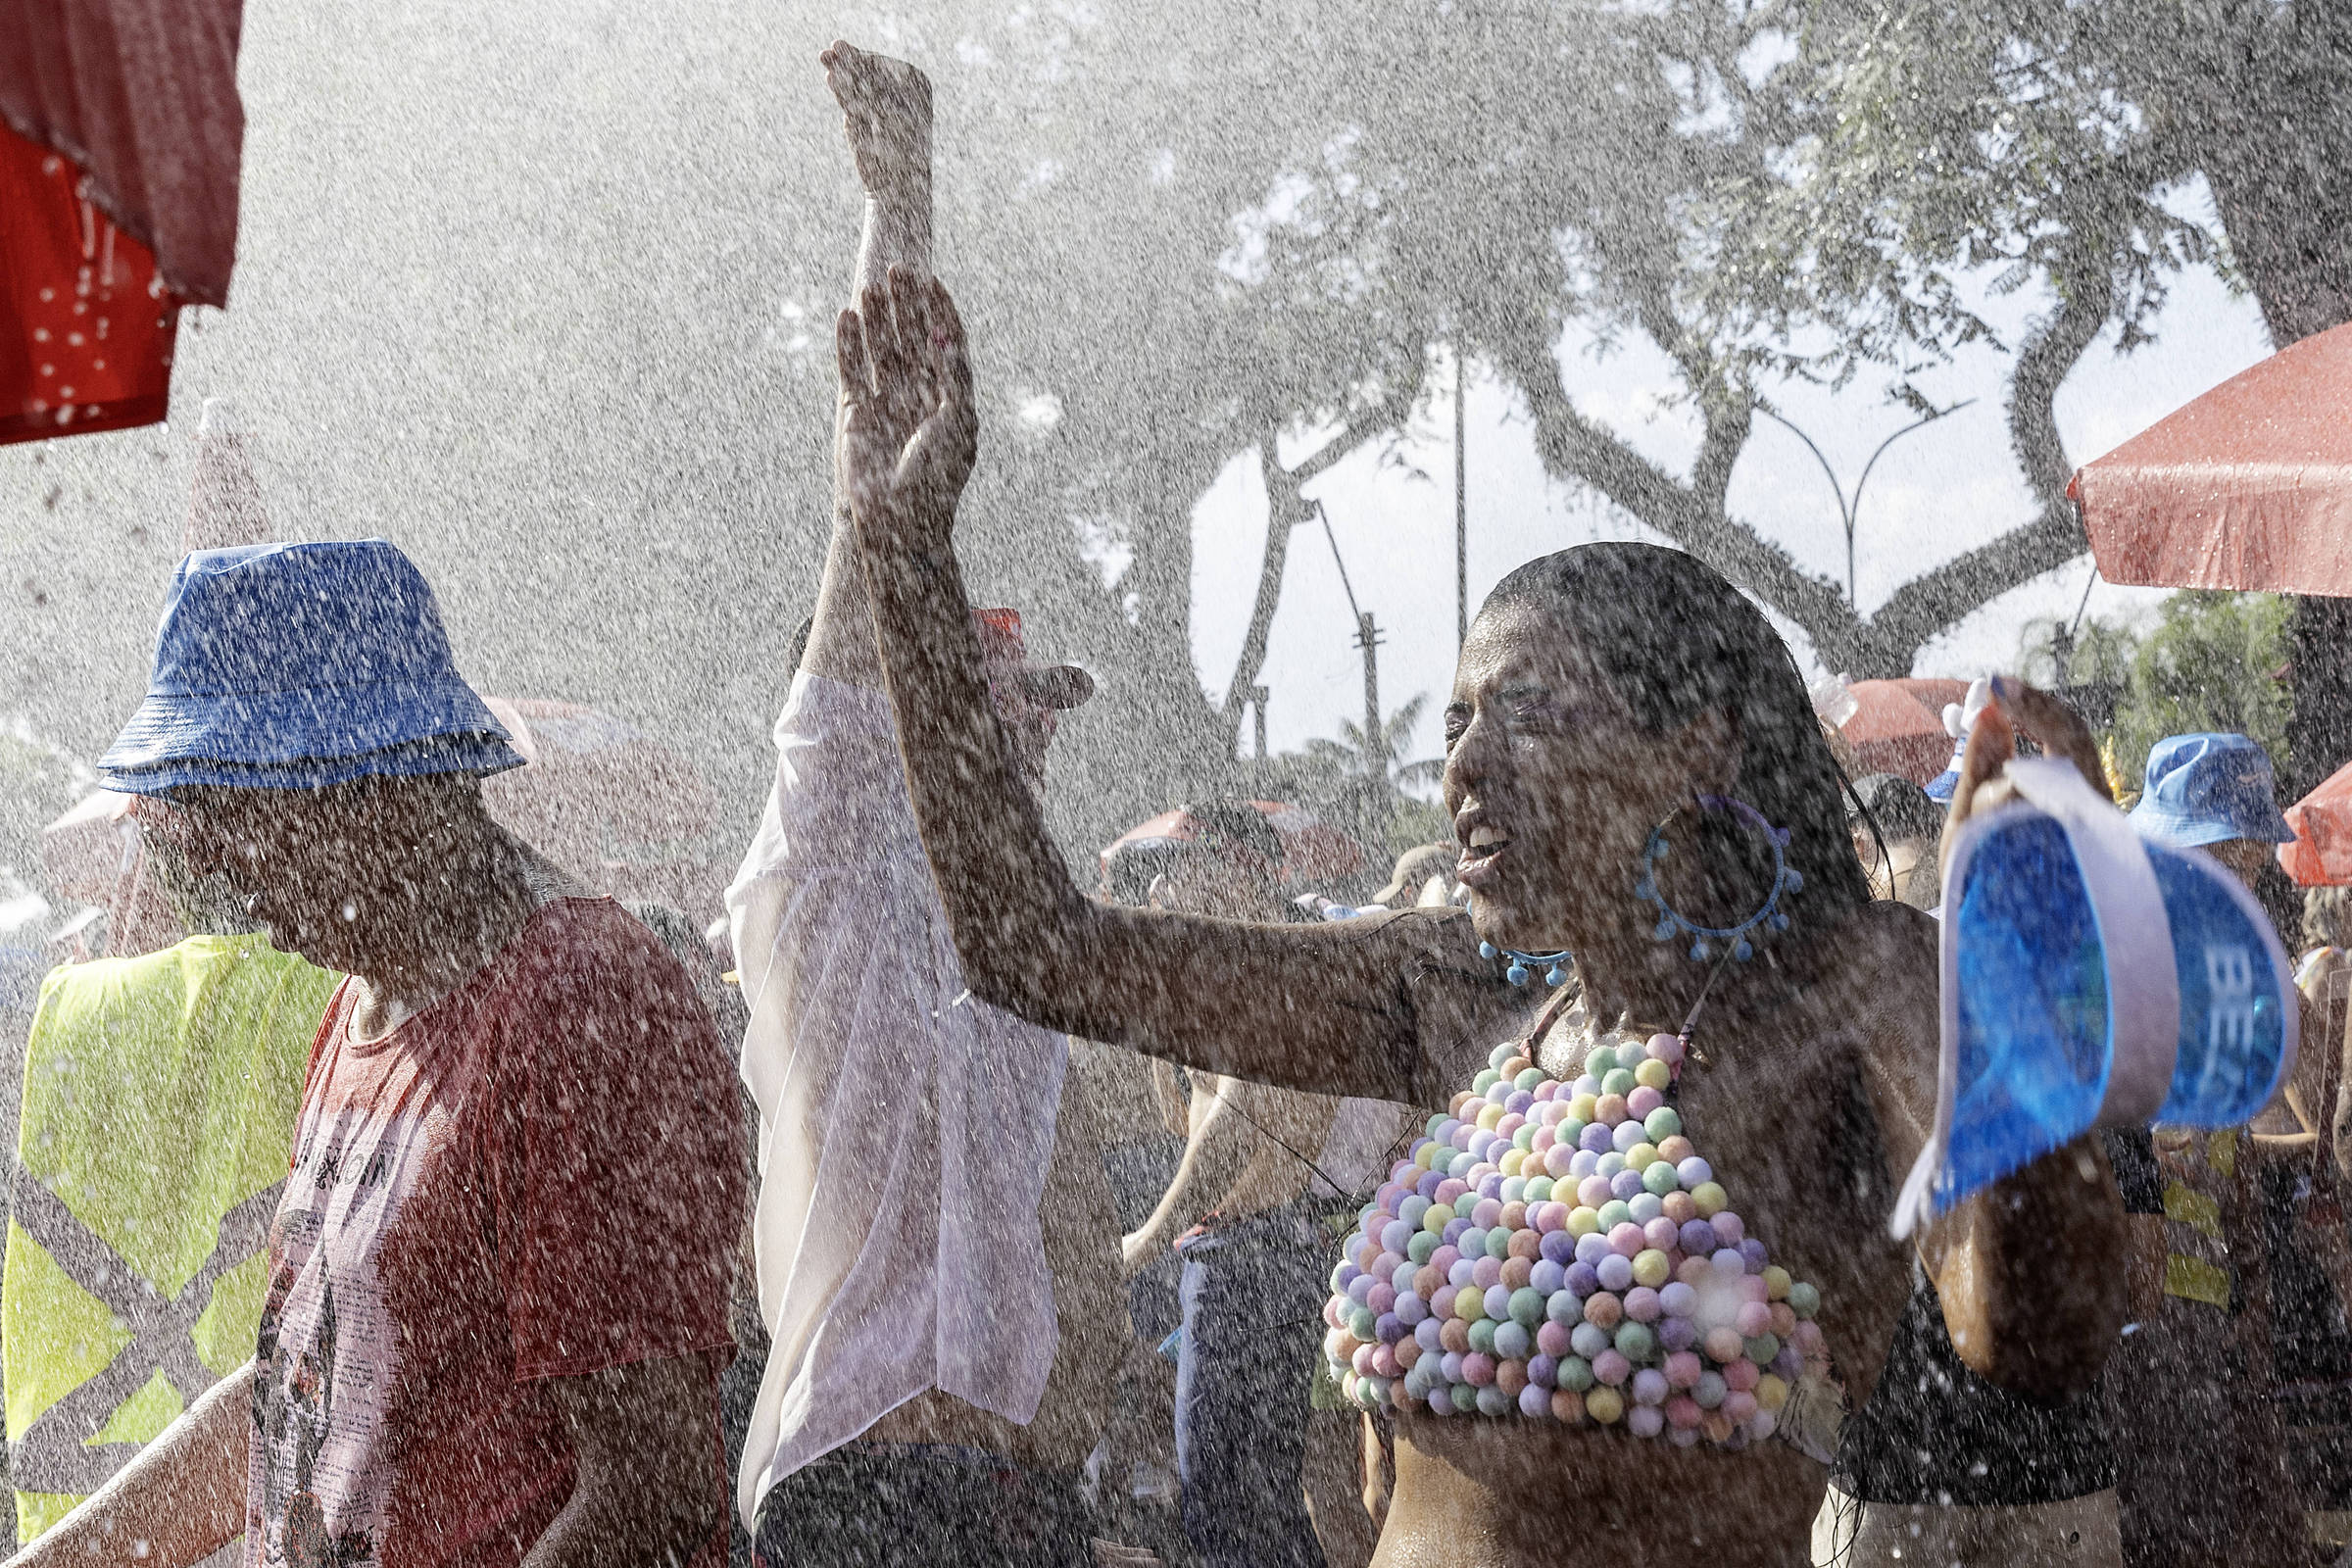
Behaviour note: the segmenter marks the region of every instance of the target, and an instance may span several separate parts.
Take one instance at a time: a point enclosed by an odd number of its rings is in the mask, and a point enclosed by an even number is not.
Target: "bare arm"
[[[919,278],[929,278],[932,224],[931,93],[923,74],[910,65],[836,41],[822,56],[829,86],[843,107],[846,132],[866,197],[862,232],[851,298],[884,285],[893,268]],[[804,666],[812,674],[876,689],[882,685],[863,572],[855,553],[843,458],[845,405],[837,405],[834,524]]]
[[[1122,1240],[1124,1269],[1131,1275],[1142,1271],[1171,1244],[1173,1240],[1212,1206],[1211,1198],[1228,1190],[1252,1153],[1255,1135],[1223,1093],[1213,1096],[1199,1124],[1193,1129],[1178,1167],[1156,1207],[1139,1228]],[[1197,1078],[1194,1092],[1203,1094],[1204,1086]]]
[[[250,1360],[208,1391],[126,1466],[12,1561],[15,1568],[190,1568],[244,1532],[254,1366]]]
[[[1169,1132],[1179,1137],[1188,1137],[1187,1109],[1176,1080],[1174,1064],[1160,1058],[1148,1058],[1152,1064],[1152,1082],[1155,1100],[1164,1125]]]
[[[850,416],[852,496],[912,802],[969,984],[980,998],[1046,1026],[1169,1057],[1223,1074],[1323,1093],[1417,1102],[1437,1093],[1424,1063],[1473,1040],[1491,1044],[1516,1023],[1512,998],[1458,912],[1413,911],[1318,926],[1267,926],[1096,905],[1072,886],[1012,768],[987,700],[960,569],[949,537],[977,438],[961,326],[944,288],[895,273],[888,291],[871,291],[840,320],[838,344]]]
[[[566,1418],[574,1446],[576,1471],[572,1494],[523,1559],[522,1568],[641,1568],[644,1563],[685,1563],[724,1523],[710,1366],[702,1355],[648,1360],[582,1376],[551,1379],[549,1386]]]

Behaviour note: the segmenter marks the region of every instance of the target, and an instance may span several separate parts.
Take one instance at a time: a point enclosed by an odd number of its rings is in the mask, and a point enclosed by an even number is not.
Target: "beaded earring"
[[[1803,875],[1787,862],[1786,852],[1791,836],[1789,830],[1773,826],[1758,810],[1740,800],[1722,796],[1701,795],[1694,798],[1697,809],[1727,811],[1743,825],[1762,835],[1773,851],[1774,880],[1762,905],[1743,920],[1724,928],[1708,928],[1687,917],[1668,903],[1657,885],[1654,866],[1667,858],[1670,846],[1665,834],[1673,814],[1652,828],[1645,842],[1634,890],[1638,898],[1656,906],[1660,914],[1653,933],[1657,941],[1672,941],[1685,934],[1693,938],[1689,956],[1702,962],[1714,955],[1713,943],[1726,945],[1730,956],[1743,962],[1754,955],[1748,933],[1760,927],[1778,932],[1787,930],[1790,921],[1781,906],[1784,899],[1802,891]]]
[[[1564,984],[1567,977],[1567,966],[1573,959],[1573,954],[1567,950],[1546,954],[1535,954],[1499,947],[1482,939],[1479,950],[1482,958],[1492,960],[1505,956],[1512,960],[1505,972],[1506,981],[1515,986],[1527,986],[1532,970],[1542,966],[1546,987],[1556,988]]]

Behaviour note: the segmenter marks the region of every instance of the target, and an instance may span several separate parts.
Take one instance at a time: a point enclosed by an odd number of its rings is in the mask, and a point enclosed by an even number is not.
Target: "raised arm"
[[[2004,1388],[2046,1398],[2087,1391],[2119,1339],[2127,1313],[2128,1228],[2113,1173],[2095,1135],[2076,1140],[1973,1196],[1937,1218],[1919,1237],[1919,1255],[1936,1285],[1953,1348],[1974,1371]],[[2014,796],[2003,772],[2021,727],[2051,756],[2068,760],[2104,796],[2107,784],[2089,731],[2063,703],[2013,680],[2000,679],[1970,739],[1945,838],[1948,847],[1961,823]],[[1904,1096],[1888,1074],[1880,1087],[1882,1106],[1896,1097],[1908,1101],[1909,1115],[1881,1114],[1891,1152],[1906,1163],[1923,1141],[1936,1100],[1933,1083],[1915,1082]]]
[[[909,791],[969,985],[980,998],[1047,1026],[1174,1058],[1219,1073],[1329,1094],[1426,1102],[1436,1097],[1456,1049],[1476,1042],[1479,1055],[1510,1026],[1513,1002],[1458,913],[1416,911],[1324,926],[1266,926],[1095,905],[1072,886],[1012,765],[989,705],[952,532],[957,499],[974,458],[977,434],[962,328],[944,287],[894,271],[887,289],[868,290],[839,324],[851,498],[874,607],[877,643],[897,715]]]
[[[845,131],[865,196],[863,226],[850,299],[884,284],[893,269],[926,280],[930,275],[932,217],[931,92],[927,78],[914,66],[836,41],[820,56],[829,86],[843,110]],[[844,461],[844,405],[837,403],[832,534],[803,668],[818,676],[878,689],[882,685],[864,578],[852,533]]]

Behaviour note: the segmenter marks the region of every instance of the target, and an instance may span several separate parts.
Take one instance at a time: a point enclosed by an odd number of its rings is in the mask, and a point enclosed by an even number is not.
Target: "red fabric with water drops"
[[[0,444],[148,424],[165,419],[179,300],[161,285],[153,254],[81,197],[82,173],[72,161],[0,126]]]

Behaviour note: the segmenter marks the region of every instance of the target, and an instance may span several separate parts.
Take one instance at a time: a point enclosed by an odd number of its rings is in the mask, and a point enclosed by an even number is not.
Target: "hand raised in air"
[[[964,329],[946,286],[893,268],[886,286],[866,289],[857,309],[842,313],[836,328],[844,413],[843,464],[853,517],[869,551],[902,556],[945,547],[954,526],[956,505],[976,458],[977,421]]]

